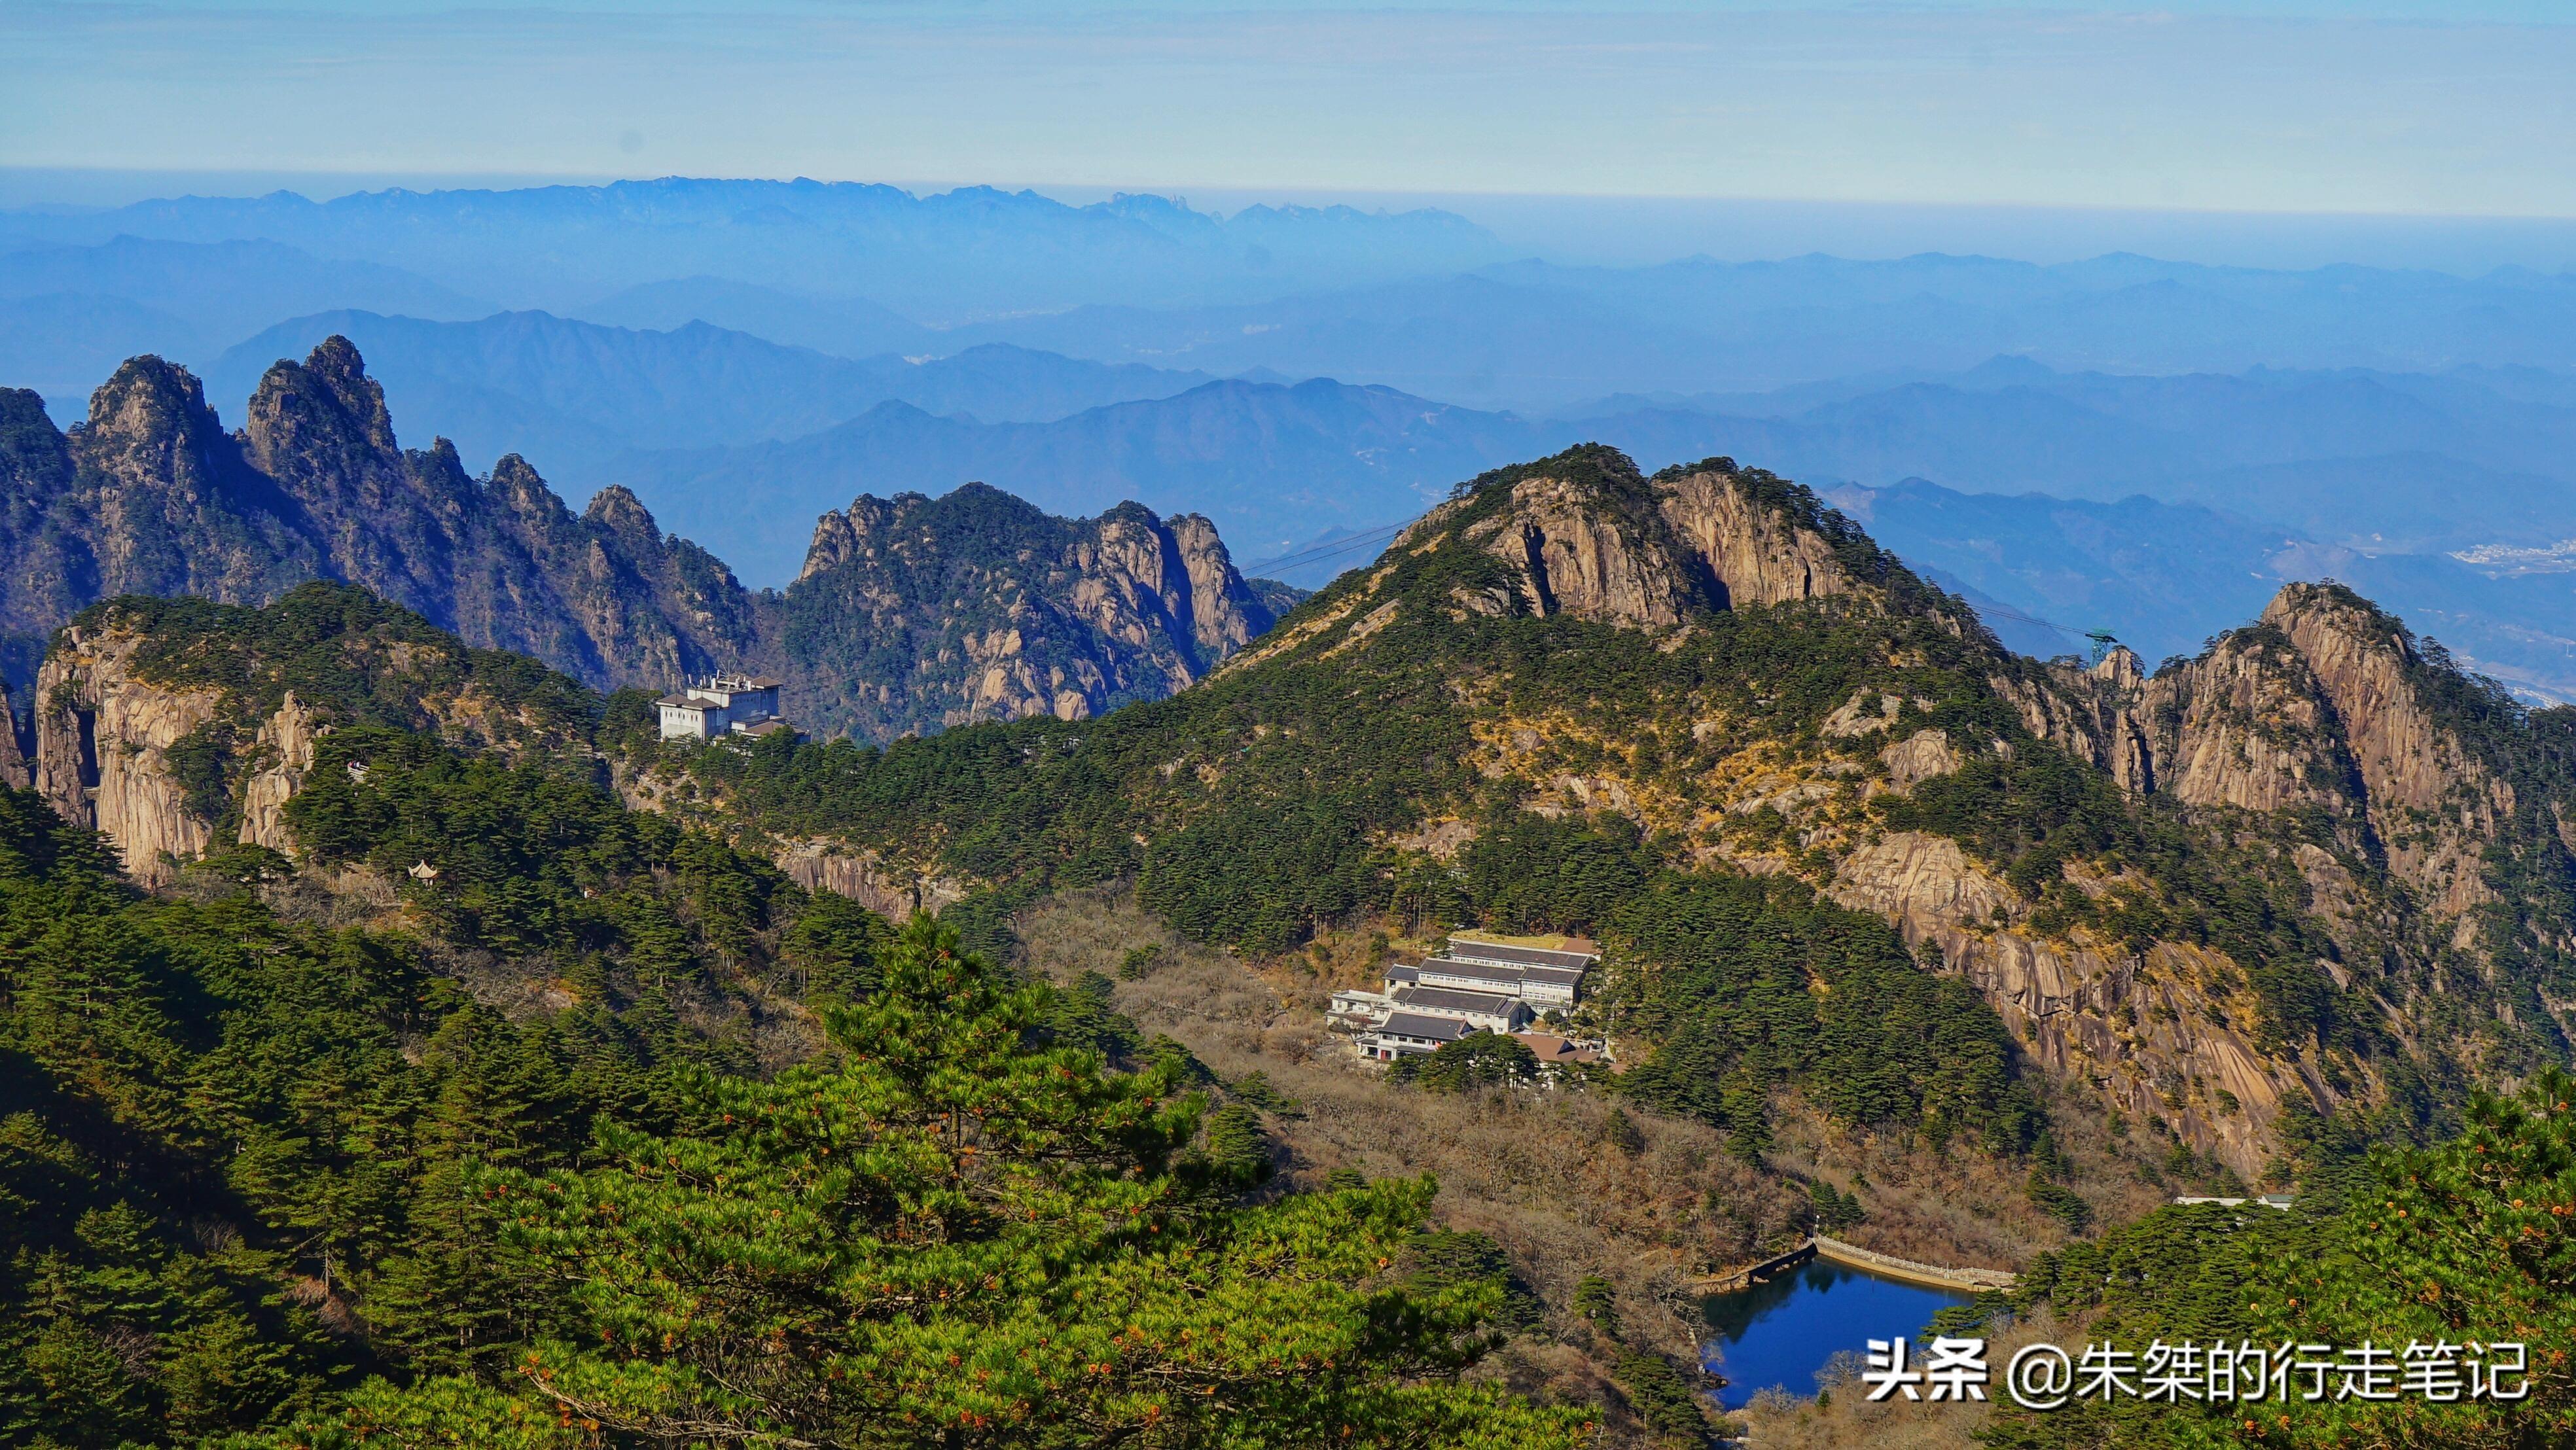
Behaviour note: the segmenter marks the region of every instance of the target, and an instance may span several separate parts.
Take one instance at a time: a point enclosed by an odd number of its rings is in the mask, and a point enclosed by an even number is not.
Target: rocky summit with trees
[[[1723,458],[1648,475],[1592,447],[1469,480],[1390,547],[1171,696],[894,740],[662,741],[643,689],[606,694],[343,583],[305,581],[263,605],[127,597],[86,607],[52,641],[0,801],[0,1440],[24,1445],[1680,1446],[1716,1433],[1686,1323],[1692,1274],[1761,1258],[1821,1227],[1905,1258],[2012,1248],[2020,1285],[1962,1319],[2138,1334],[2529,1339],[2531,1395],[2511,1405],[2330,1403],[2275,1414],[1988,1414],[1978,1431],[2005,1444],[2555,1444],[2566,1435],[2565,1301],[2576,1188],[2565,1119],[2574,711],[2526,710],[2345,589],[2292,585],[2260,621],[2162,667],[2025,660],[1803,488]],[[1470,1042],[1378,1079],[1274,1013],[1381,967],[1391,944],[1463,925],[1594,936],[1604,957],[1575,1025],[1614,1041],[1626,1069],[1543,1075],[1499,1041]],[[1473,1163],[1401,1134],[1465,1113],[1513,1127]],[[2290,1211],[2153,1206],[2292,1188]],[[1575,1193],[1584,1237],[1531,1225]]]

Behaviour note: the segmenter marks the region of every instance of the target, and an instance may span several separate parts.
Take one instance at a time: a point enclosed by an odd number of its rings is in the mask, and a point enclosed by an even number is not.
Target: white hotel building
[[[1383,991],[1348,989],[1334,993],[1328,1012],[1328,1026],[1351,1034],[1359,1054],[1377,1062],[1430,1053],[1473,1032],[1523,1033],[1547,1010],[1569,1010],[1579,1001],[1584,977],[1600,958],[1589,942],[1565,949],[1522,947],[1451,936],[1439,951],[1417,963],[1393,962],[1387,969]]]
[[[792,728],[779,715],[779,692],[784,682],[774,678],[716,674],[701,685],[690,685],[657,701],[662,740],[721,738],[729,734],[756,737]]]

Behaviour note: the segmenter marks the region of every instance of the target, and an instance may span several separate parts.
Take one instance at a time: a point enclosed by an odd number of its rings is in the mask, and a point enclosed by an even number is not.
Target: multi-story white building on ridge
[[[1513,997],[1427,986],[1401,987],[1389,994],[1392,1010],[1455,1017],[1477,1030],[1507,1032],[1516,1030],[1534,1020],[1536,1014],[1524,1003]]]
[[[1584,976],[1600,957],[1587,941],[1564,949],[1523,947],[1453,936],[1434,954],[1418,962],[1390,962],[1386,969],[1383,990],[1345,989],[1332,995],[1327,1026],[1351,1034],[1361,1056],[1378,1061],[1431,1053],[1440,1046],[1477,1031],[1524,1035],[1542,1012],[1570,1010],[1579,999]],[[1426,1030],[1426,1024],[1450,1024],[1435,1032]]]
[[[1391,1014],[1382,1025],[1363,1037],[1361,1043],[1364,1052],[1383,1061],[1391,1061],[1400,1056],[1430,1055],[1442,1046],[1465,1038],[1477,1030],[1454,1018],[1398,1011]]]
[[[1454,935],[1446,940],[1441,950],[1414,966],[1415,980],[1422,985],[1509,995],[1528,1002],[1536,1009],[1570,1008],[1578,1001],[1584,976],[1600,960],[1597,950],[1549,949],[1486,942]]]
[[[693,684],[658,700],[661,738],[708,740],[731,734],[756,737],[791,728],[779,715],[779,693],[784,682],[772,677],[716,674],[702,684]]]

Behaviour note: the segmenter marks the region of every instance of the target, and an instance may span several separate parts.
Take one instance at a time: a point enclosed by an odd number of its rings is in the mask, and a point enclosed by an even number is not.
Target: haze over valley
[[[413,441],[445,436],[474,469],[516,452],[577,496],[615,483],[760,589],[796,578],[817,517],[857,496],[991,483],[1057,514],[1095,514],[1124,500],[1210,517],[1245,561],[1285,560],[1289,581],[1311,588],[1369,555],[1345,543],[1410,519],[1476,471],[1594,439],[1652,466],[1720,455],[1754,461],[1832,493],[1921,567],[1998,609],[1988,620],[2021,649],[2059,654],[2101,628],[2157,659],[2190,650],[2289,578],[2355,581],[2534,699],[2576,696],[2576,580],[2558,546],[2576,530],[2576,280],[2507,265],[2468,275],[2349,266],[2291,272],[2116,256],[2047,265],[1954,256],[1573,266],[1510,258],[1490,232],[1459,215],[1277,207],[1222,217],[1156,197],[1070,207],[1033,194],[669,180],[551,191],[178,201],[0,217],[0,362],[67,427],[123,358],[150,351],[193,366],[217,412],[234,419],[270,364],[340,334],[356,342]]]
[[[1744,4],[647,0],[141,0],[111,5],[0,5],[0,1446],[96,1450],[2534,1450],[2576,1435],[2576,136],[2576,19],[2539,0],[1773,0]]]

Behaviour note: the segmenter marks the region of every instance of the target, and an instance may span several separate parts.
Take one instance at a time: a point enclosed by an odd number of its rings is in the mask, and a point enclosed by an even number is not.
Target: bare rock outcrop
[[[1756,500],[1736,474],[1705,468],[1657,481],[1661,516],[1706,571],[1721,607],[1773,604],[1848,593],[1856,586],[1831,542],[1779,509]]]
[[[187,793],[172,766],[169,749],[214,718],[223,696],[215,688],[173,690],[137,681],[129,668],[136,635],[70,627],[40,670],[36,789],[65,820],[99,830],[115,843],[129,875],[149,886],[175,877],[179,865],[202,854],[212,838],[213,824],[188,806]]]
[[[2396,623],[2345,589],[2295,583],[2284,588],[2263,613],[2262,623],[2278,631],[2297,648],[2337,718],[2377,834],[2387,847],[2390,871],[2414,889],[2432,912],[2452,918],[2494,898],[2481,869],[2485,851],[2516,804],[2512,784],[2497,777],[2436,719],[2418,687],[2421,660]]]
[[[2222,637],[2201,656],[2139,683],[2125,666],[2118,676],[2060,669],[2043,682],[1996,680],[2032,729],[2100,765],[2133,791],[2161,793],[2195,807],[2222,807],[2267,814],[2319,808],[2348,827],[2354,850],[2385,849],[2389,871],[2437,918],[2458,919],[2494,897],[2482,863],[2517,804],[2515,790],[2443,723],[2425,693],[2428,668],[2399,624],[2340,586],[2296,583],[2283,587],[2255,624]]]
[[[875,850],[854,851],[824,838],[789,841],[778,850],[774,863],[800,886],[809,891],[830,891],[849,898],[897,925],[924,911],[935,913],[964,898],[968,890],[955,880],[935,874],[907,875],[890,870]]]
[[[2155,758],[2153,776],[2159,790],[2189,804],[2271,812],[2316,805],[2342,814],[2354,806],[2345,788],[2350,768],[2340,749],[2332,711],[2296,648],[2265,631],[2241,631],[2224,639],[2203,658],[2147,687],[2141,712]]]
[[[1645,523],[1602,508],[1598,487],[1577,479],[1535,476],[1512,485],[1510,509],[1472,524],[1466,537],[1518,568],[1525,609],[1540,616],[1562,615],[1597,622],[1658,626],[1678,624],[1694,601],[1687,577]]]
[[[801,696],[791,687],[789,709],[805,725],[880,738],[986,720],[1030,717],[1089,718],[1133,699],[1156,698],[1195,683],[1271,626],[1272,612],[1234,567],[1212,524],[1194,514],[1165,519],[1131,502],[1091,520],[1060,520],[998,490],[972,483],[938,499],[907,493],[888,500],[866,495],[819,520],[803,574],[781,604],[786,647],[806,676]]]
[[[1805,489],[1721,459],[1640,478],[1627,458],[1593,444],[1522,469],[1428,514],[1397,539],[1391,554],[1427,546],[1454,526],[1470,544],[1510,566],[1517,580],[1507,592],[1460,588],[1455,603],[1465,613],[1498,613],[1508,609],[1651,629],[1678,625],[1696,613],[1862,594],[1895,571],[1894,562]],[[1855,560],[1866,562],[1875,579],[1855,574]],[[1504,488],[1504,507],[1494,508],[1492,488]]]
[[[2277,1146],[2272,1129],[2286,1100],[2318,1101],[2319,1090],[2295,1069],[2260,1052],[2223,1005],[2233,970],[2222,956],[2190,945],[2159,942],[2140,955],[2099,943],[2047,938],[2027,930],[2025,905],[2010,885],[1970,860],[1953,840],[1898,831],[1849,854],[1826,893],[1841,905],[1886,916],[1918,952],[1961,976],[1992,1004],[2035,1059],[2055,1076],[2091,1084],[2113,1106],[2140,1120],[2162,1120],[2197,1150],[2213,1153],[2241,1173],[2256,1173]]]
[[[245,844],[259,845],[292,856],[296,846],[284,820],[284,808],[303,785],[313,767],[316,742],[329,727],[319,724],[289,690],[278,710],[259,725],[252,758],[264,763],[245,781],[239,806],[241,818],[238,839]]]
[[[1890,783],[1899,791],[1909,790],[1924,781],[1956,772],[1961,766],[1960,756],[1951,746],[1946,732],[1936,729],[1925,729],[1882,750],[1879,757],[1889,772]]]

